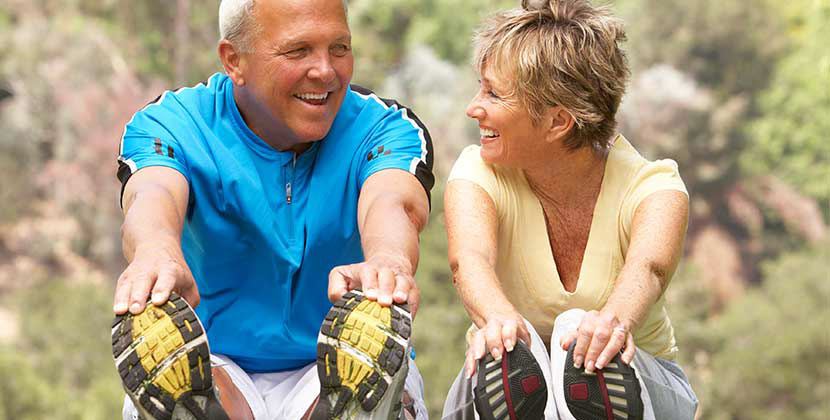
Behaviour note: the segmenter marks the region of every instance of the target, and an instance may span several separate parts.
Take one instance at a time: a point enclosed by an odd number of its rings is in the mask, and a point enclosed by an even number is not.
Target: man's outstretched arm
[[[360,286],[367,297],[385,306],[395,303],[409,302],[413,315],[418,309],[419,292],[414,280],[414,275],[418,262],[419,234],[428,221],[429,205],[424,188],[412,174],[398,169],[387,169],[375,173],[366,180],[361,190],[358,205],[358,222],[365,262],[336,267],[330,272],[328,296],[331,301],[338,300],[345,292]]]
[[[122,249],[129,264],[119,278],[116,286],[113,309],[117,315],[127,312],[138,313],[143,310],[148,297],[152,290],[152,302],[158,305],[163,304],[168,298],[171,291],[175,290],[193,306],[199,303],[199,295],[195,282],[182,254],[181,245],[181,234],[188,200],[189,188],[187,181],[182,174],[173,169],[165,167],[148,167],[138,171],[131,176],[125,187],[122,200],[124,217],[122,228]]]

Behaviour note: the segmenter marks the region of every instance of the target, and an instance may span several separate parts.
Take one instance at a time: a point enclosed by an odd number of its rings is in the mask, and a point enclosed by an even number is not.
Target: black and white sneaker
[[[128,313],[114,317],[112,329],[112,347],[115,364],[127,395],[131,398],[143,420],[227,420],[228,416],[222,408],[216,396],[212,382],[209,348],[205,332],[195,313],[186,301],[173,292],[168,301],[163,306],[156,306],[149,302],[142,313],[135,315]]]
[[[564,398],[569,411],[576,420],[643,420],[644,408],[641,396],[641,388],[633,367],[623,363],[619,353],[602,369],[597,369],[592,373],[585,373],[584,368],[574,368],[573,355],[576,339],[569,348],[564,364],[563,375]]]
[[[311,416],[311,420],[352,419],[391,420],[399,418],[402,408],[401,401],[405,380],[408,373],[408,356],[411,331],[411,316],[408,304],[394,304],[390,307],[383,307],[375,301],[367,299],[360,290],[352,290],[336,302],[326,316],[318,336],[317,357],[317,368],[321,386],[320,399]]]
[[[547,387],[541,368],[529,349],[522,341],[518,341],[513,350],[507,353],[499,360],[495,360],[489,352],[478,362],[477,381],[474,390],[474,402],[476,410],[482,420],[543,420],[545,408],[547,403]]]

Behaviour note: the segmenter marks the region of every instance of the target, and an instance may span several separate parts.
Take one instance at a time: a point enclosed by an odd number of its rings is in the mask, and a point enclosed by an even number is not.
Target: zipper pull
[[[292,187],[290,182],[287,182],[285,186],[286,196],[286,200],[287,204],[291,204],[292,200]]]

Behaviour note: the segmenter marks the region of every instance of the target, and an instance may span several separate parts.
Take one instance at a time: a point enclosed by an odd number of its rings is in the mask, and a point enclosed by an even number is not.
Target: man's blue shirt
[[[354,85],[350,88],[327,136],[299,155],[275,150],[260,139],[245,124],[234,102],[231,81],[225,74],[216,74],[205,84],[166,93],[136,114],[124,130],[119,159],[119,177],[125,185],[130,175],[147,166],[166,166],[183,173],[190,186],[188,209],[182,236],[182,251],[198,285],[202,303],[195,309],[207,329],[211,352],[227,355],[248,372],[263,372],[295,369],[315,360],[316,340],[321,321],[330,307],[327,297],[328,275],[332,267],[363,261],[357,218],[357,202],[362,184],[372,174],[383,169],[401,169],[416,175],[428,194],[433,184],[431,140],[425,128],[409,110]]]

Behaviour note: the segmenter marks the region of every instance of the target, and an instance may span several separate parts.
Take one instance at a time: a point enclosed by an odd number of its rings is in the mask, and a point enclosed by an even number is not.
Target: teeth
[[[300,94],[294,95],[297,97],[301,99],[310,100],[323,100],[327,98],[328,94],[328,93],[315,94],[313,93],[302,93],[304,94]]]
[[[495,137],[499,134],[494,130],[487,129],[483,128],[480,128],[480,132],[481,136],[486,137]]]

